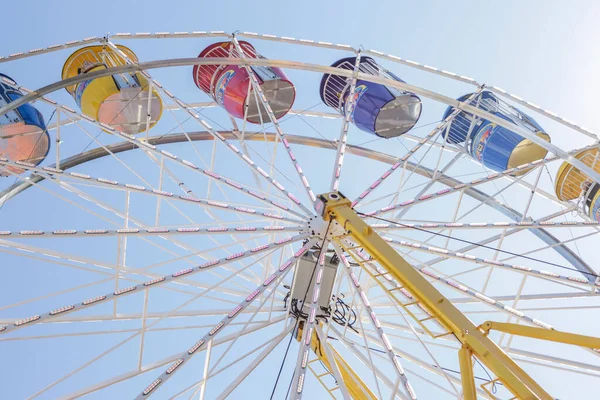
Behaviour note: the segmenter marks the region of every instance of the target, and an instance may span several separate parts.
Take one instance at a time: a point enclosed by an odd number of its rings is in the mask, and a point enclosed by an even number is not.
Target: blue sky
[[[12,3],[3,22],[7,33],[0,45],[0,56],[90,36],[121,32],[190,31],[247,31],[349,44],[382,51],[477,79],[503,88],[595,131],[600,131],[600,123],[596,117],[596,94],[600,89],[600,59],[596,38],[600,37],[600,3],[592,0],[571,3],[557,0],[505,1],[379,1],[375,4],[357,1],[333,2],[316,1],[288,2],[263,1],[259,2],[131,1],[122,0],[97,2],[63,1],[54,2],[22,1]],[[0,222],[11,229],[38,227],[49,229],[68,222],[67,228],[89,227],[89,220],[76,211],[65,221],[65,214],[51,211],[60,205],[59,201],[49,202],[42,208],[31,194],[20,204],[8,204],[0,210]],[[62,52],[41,57],[0,65],[0,70],[31,89],[59,80],[61,62],[70,52]],[[136,51],[142,60],[194,56],[202,49],[193,41],[174,41],[172,46],[161,43],[132,41],[125,43]],[[18,357],[19,352],[37,358],[36,349],[16,346],[9,351],[21,368],[32,368],[33,373],[41,373],[70,345],[80,349],[107,346],[114,342],[99,338],[92,347],[83,342],[60,342],[36,363],[29,363]],[[187,101],[207,101],[191,83],[188,71],[180,74],[178,70],[162,70],[154,72],[157,78]],[[323,63],[335,61],[337,53],[328,54],[321,50],[306,50],[302,53],[278,53],[277,45],[260,42],[260,50],[271,58],[317,60]],[[19,398],[28,392],[26,377],[11,372],[7,398]],[[66,280],[65,287],[86,282],[86,276],[65,271],[55,272]],[[308,86],[319,80],[294,71],[290,73],[297,85]],[[90,140],[82,136],[66,143],[65,148],[77,153]],[[163,257],[139,244],[139,261],[150,263],[152,257]],[[0,297],[1,304],[5,304],[22,289],[10,286]],[[99,241],[97,247],[84,253],[108,261],[112,255],[104,254]],[[440,106],[422,117],[421,123],[433,122],[444,107]],[[400,69],[400,77],[420,82],[425,76]],[[118,174],[116,170],[103,171],[100,165],[82,168],[92,173]],[[448,90],[458,97],[466,89],[455,85],[447,85]],[[24,206],[38,207],[29,217],[21,218]],[[56,93],[56,98],[72,105],[65,92]],[[299,98],[297,107],[311,107],[313,102]],[[74,368],[80,359],[75,358],[62,366],[66,369]],[[5,263],[20,262],[18,257],[3,255]],[[306,166],[308,176],[318,173],[318,166]],[[42,279],[31,283],[39,290],[46,290]],[[32,263],[23,267],[30,273],[40,273]],[[359,142],[369,140],[368,136],[358,132]],[[127,310],[136,308],[133,301],[122,306]],[[266,388],[253,384],[249,387],[264,392]],[[570,138],[557,138],[559,144],[565,144]],[[59,279],[46,271],[42,277]],[[277,367],[279,359],[268,365],[271,369]],[[145,380],[137,381],[138,387],[150,379],[147,374]],[[158,354],[165,355],[173,353],[159,349]],[[147,165],[137,160],[137,169]],[[171,335],[170,341],[184,340]],[[70,392],[68,385],[61,395]],[[178,216],[174,213],[170,217],[177,221]],[[13,271],[11,277],[18,279],[18,275]],[[231,171],[234,166],[221,166]],[[299,129],[300,123],[289,126]],[[385,148],[381,142],[374,145]],[[169,129],[165,121],[162,128]]]
[[[95,2],[61,1],[48,8],[35,1],[25,1],[12,4],[10,14],[17,17],[5,20],[5,29],[11,33],[12,40],[3,40],[2,49],[8,54],[32,47],[110,32],[131,31],[188,31],[197,30],[254,31],[294,37],[303,37],[359,45],[387,52],[476,78],[482,82],[491,82],[543,106],[553,106],[568,118],[598,129],[598,122],[593,119],[592,91],[600,84],[598,73],[600,62],[593,39],[599,34],[596,22],[600,12],[600,5],[593,1],[581,1],[571,4],[559,0],[507,1],[500,2],[488,1],[383,1],[373,4],[357,1],[346,1],[342,5],[332,2],[235,2],[225,5],[214,2],[179,1],[167,6],[164,1],[120,1],[113,6],[108,2]]]

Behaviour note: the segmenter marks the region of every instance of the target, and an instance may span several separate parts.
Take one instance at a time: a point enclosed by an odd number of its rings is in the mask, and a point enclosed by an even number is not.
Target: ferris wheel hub
[[[310,235],[317,237],[320,239],[327,239],[331,240],[336,236],[340,236],[344,234],[345,231],[341,225],[334,221],[330,224],[329,222],[324,220],[323,217],[315,215],[309,218],[307,226],[307,230]]]

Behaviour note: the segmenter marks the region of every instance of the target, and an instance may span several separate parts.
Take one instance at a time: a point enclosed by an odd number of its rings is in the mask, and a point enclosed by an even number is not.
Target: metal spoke
[[[196,32],[111,33],[1,57],[0,63],[17,60],[30,63],[58,50],[81,52],[88,45],[102,50],[103,68],[84,69],[32,91],[1,75],[0,84],[21,94],[12,101],[0,99],[0,116],[22,114],[25,105],[39,111],[50,151],[33,164],[0,149],[0,173],[9,177],[0,191],[0,206],[6,217],[0,229],[0,253],[6,258],[5,301],[0,307],[0,342],[10,351],[29,346],[52,349],[57,341],[74,341],[90,349],[54,359],[58,373],[33,374],[32,398],[52,395],[60,397],[107,396],[153,374],[137,398],[151,397],[196,354],[205,357],[159,392],[178,392],[170,398],[225,398],[252,394],[240,392],[259,369],[269,368],[270,357],[284,339],[300,339],[289,395],[296,400],[312,389],[308,369],[316,376],[315,395],[350,398],[357,393],[380,398],[416,399],[411,382],[423,397],[494,398],[511,391],[516,397],[564,395],[568,390],[538,377],[551,373],[586,385],[600,373],[588,355],[600,356],[587,337],[553,329],[590,330],[571,322],[581,316],[593,321],[600,289],[593,248],[600,232],[597,211],[600,174],[596,162],[599,145],[597,134],[503,90],[460,75],[384,53],[354,46],[249,32]],[[417,96],[433,116],[395,140],[364,139],[365,133],[350,134],[357,81]],[[233,67],[242,79],[244,117],[213,101],[187,102],[171,93],[148,73],[169,74],[176,67]],[[336,113],[317,111],[328,105],[296,86],[299,108],[280,115],[259,72],[263,68],[285,69],[290,74],[335,75],[345,79],[349,103]],[[229,53],[226,57],[153,58],[142,62],[119,42],[144,38],[157,52],[172,39],[220,40]],[[314,270],[317,280],[300,326],[288,306],[304,271],[289,273],[302,255],[322,241],[321,251]],[[484,137],[512,158],[506,165],[525,164],[509,169],[474,153],[481,120],[516,135],[519,153]],[[87,83],[112,80],[123,95],[101,114],[56,91],[78,87],[80,97]],[[311,61],[250,55],[239,38],[268,41],[267,45],[311,53]],[[317,200],[312,186],[339,190],[341,174],[353,170],[348,189],[365,189],[352,201],[328,203],[329,193]],[[407,83],[393,75],[365,74],[359,68],[365,56],[396,66],[409,82],[424,75],[424,86]],[[131,122],[108,122],[108,115],[131,94],[144,95]],[[167,357],[155,340],[197,334],[198,342],[177,352]],[[323,65],[330,50],[341,50],[351,60],[349,70]],[[31,204],[56,206],[56,213],[33,223]],[[490,112],[474,99],[484,92],[496,97],[503,109]],[[329,312],[318,313],[321,290],[329,290],[330,278],[334,302]],[[331,244],[338,262],[336,274],[325,274],[325,253]],[[322,169],[321,150],[335,150],[333,171]],[[575,169],[583,180],[574,182],[573,199],[561,191]],[[449,140],[451,126],[469,127],[464,141]],[[532,340],[550,337],[578,348],[533,344]],[[471,89],[458,101],[447,82]],[[383,172],[369,178],[356,162]],[[306,172],[299,166],[299,151],[309,155]],[[520,110],[532,110],[545,129]],[[338,131],[334,139],[325,138],[332,125]],[[5,202],[31,187],[35,189],[9,203]],[[112,369],[100,366],[111,360],[120,360]],[[129,93],[118,85],[121,79],[131,86]],[[442,122],[434,116],[448,105]],[[336,317],[343,297],[344,318]],[[10,332],[37,323],[31,331]],[[249,132],[250,120],[261,124]],[[74,282],[61,278],[72,271]],[[466,125],[458,116],[472,116]],[[503,386],[496,395],[494,384]]]
[[[357,293],[363,308],[367,314],[371,319],[371,323],[374,327],[379,337],[380,342],[393,365],[398,378],[402,384],[406,392],[411,399],[416,399],[417,397],[407,377],[401,364],[393,350],[388,338],[380,323],[378,318],[368,299],[367,295],[364,290],[363,290],[348,261],[339,248],[340,247],[335,246],[336,253],[340,259],[347,275],[353,284],[352,289]]]
[[[263,92],[259,84],[255,73],[249,65],[243,65],[243,66],[250,77],[250,81],[254,92],[267,112],[268,116],[284,146],[289,157],[292,162],[299,177],[302,182],[307,193],[310,199],[313,203],[317,200],[304,173],[291,149],[290,145],[283,132],[276,117]],[[248,61],[236,38],[233,34],[231,39],[237,51],[238,55],[242,61]],[[312,215],[312,212],[300,204],[298,200],[288,195],[288,197],[302,208],[308,215]],[[258,109],[260,114],[260,106]]]
[[[120,217],[124,217],[121,213],[113,208],[107,204],[99,201],[97,199],[93,201],[100,207],[106,210],[111,211],[116,215]],[[76,192],[79,196],[87,200],[91,200],[88,196],[81,193],[76,189],[71,186],[68,186],[65,182],[57,181],[59,185],[64,186],[66,185],[69,189],[66,189],[72,192]],[[195,250],[186,244],[175,240],[171,238],[171,241],[177,246],[190,251],[197,253]],[[140,226],[144,226],[132,218],[131,217],[130,220]],[[166,251],[165,249],[151,242],[148,242],[153,245]],[[159,237],[166,239],[163,235],[159,235]],[[141,239],[146,241],[149,239],[141,237],[143,238]],[[244,241],[237,241],[243,245]],[[177,254],[171,251],[167,251],[172,254]],[[218,243],[214,238],[212,240]],[[187,260],[186,261],[191,263],[191,261]],[[192,220],[189,221],[193,222]],[[55,181],[51,180],[53,182]]]
[[[252,159],[240,152],[238,148],[226,140],[221,134],[217,132],[204,120],[200,118],[200,115],[195,112],[195,110],[169,92],[164,90],[159,86],[158,88],[169,97],[173,99],[177,103],[196,121],[202,125],[215,139],[221,142],[238,157],[247,164],[250,169],[255,171],[287,197],[291,200],[308,215],[312,215],[311,211],[306,208],[293,194],[288,191],[278,182],[274,179],[265,171],[256,165]],[[117,47],[109,41],[106,43],[125,60],[129,64],[135,64]],[[301,217],[303,216],[289,209],[287,211]],[[125,138],[125,135],[117,131],[115,133]],[[157,83],[148,75],[150,81]],[[253,74],[252,77],[256,79]]]
[[[423,224],[405,223],[384,223],[370,224],[374,229],[386,231],[391,230],[445,230],[449,229],[454,230],[471,230],[494,229],[503,229],[501,230],[512,229],[520,230],[527,229],[570,228],[585,227],[600,227],[600,222],[596,221],[578,221],[574,220],[568,221],[545,221],[541,220],[533,221],[528,220],[519,222],[481,222],[461,223],[457,222],[441,223],[427,223]]]
[[[360,203],[363,200],[397,169],[402,164],[404,164],[403,169],[406,170],[408,159],[414,155],[423,145],[428,144],[432,141],[434,137],[448,126],[460,112],[460,109],[455,109],[452,113],[431,131],[417,144],[403,156],[398,158],[393,164],[391,168],[386,171],[383,175],[372,183],[366,190],[361,193],[358,198],[353,201],[352,206],[354,207]],[[482,90],[480,88],[467,99],[466,102],[470,100],[478,94]],[[440,150],[440,157],[445,147],[443,144]]]
[[[130,286],[111,293],[107,293],[81,302],[77,304],[72,304],[43,314],[39,314],[25,319],[16,321],[12,325],[7,325],[0,329],[0,333],[6,333],[23,327],[29,324],[43,322],[55,318],[60,315],[75,311],[102,303],[119,296],[125,296],[150,286],[156,286],[176,280],[180,277],[184,276],[188,277],[193,274],[206,270],[224,265],[257,255],[267,250],[272,250],[309,237],[306,235],[297,235],[286,239],[282,239],[275,242],[219,259],[205,263],[195,267],[179,271],[174,273],[170,276],[161,276],[141,284]]]
[[[192,357],[197,350],[203,347],[205,343],[215,337],[219,331],[225,327],[242,311],[250,305],[255,298],[259,296],[275,281],[279,281],[281,277],[289,271],[289,267],[307,251],[317,241],[313,239],[301,248],[290,258],[274,273],[261,285],[248,295],[248,297],[236,307],[186,352],[180,353],[178,361],[174,364],[177,368]],[[154,390],[163,384],[174,375],[175,369],[171,370],[169,369],[164,372],[145,389],[136,399],[140,400],[147,396],[151,395]],[[261,301],[261,307],[268,298],[267,297]]]
[[[233,235],[254,234],[258,232],[296,232],[303,231],[307,228],[303,226],[261,226],[263,227],[250,226],[224,227],[214,226],[206,228],[191,225],[177,228],[156,227],[150,228],[91,229],[75,230],[66,229],[49,231],[35,230],[22,230],[18,232],[4,231],[0,231],[0,238],[16,238],[20,239],[29,238],[62,238],[85,237],[102,237],[155,236],[159,235],[164,237],[190,235],[215,235],[224,234]]]
[[[360,70],[360,64],[362,57],[361,51],[359,50],[356,55],[353,71],[350,81],[349,93],[345,105],[343,106],[344,112],[341,130],[337,143],[337,150],[334,165],[332,178],[330,186],[330,191],[337,191],[339,188],[339,184],[347,143],[347,139],[350,120],[353,114],[356,100],[354,97],[358,73]]]
[[[412,199],[396,204],[384,207],[379,210],[371,211],[365,214],[375,216],[402,209],[406,207],[437,199],[463,190],[476,187],[480,185],[504,178],[510,178],[516,172],[530,171],[537,168],[559,159],[557,156],[550,156],[550,157],[499,172],[491,174],[482,178],[477,178],[469,182],[464,182],[449,186],[448,188],[440,190],[436,192],[422,195],[416,198]],[[597,144],[576,149],[569,152],[569,154],[574,154],[597,147]],[[548,197],[555,201],[559,201],[553,196]],[[518,184],[524,184],[522,181]],[[521,178],[514,178],[518,180]]]
[[[294,399],[300,400],[302,397],[306,376],[306,371],[308,364],[308,357],[311,351],[312,338],[316,323],[316,314],[318,309],[318,305],[323,268],[325,261],[326,254],[330,241],[325,238],[321,244],[321,249],[319,255],[318,261],[315,265],[313,273],[315,280],[312,296],[307,299],[310,303],[310,307],[307,320],[305,321],[302,333],[291,389]],[[327,230],[329,232],[329,225]],[[328,232],[325,235],[326,238]]]
[[[400,241],[388,238],[386,238],[388,242],[400,247],[413,249],[430,254],[442,255],[447,258],[458,259],[468,262],[492,267],[496,267],[517,272],[526,276],[538,277],[558,282],[566,282],[580,284],[594,289],[600,287],[600,285],[591,283],[586,279],[580,277],[560,275],[554,272],[533,269],[527,266],[515,265],[489,259],[484,259],[467,253],[455,252],[431,246],[427,246],[422,244],[405,241]]]
[[[175,361],[178,359],[178,354],[170,356],[159,361],[145,366],[139,371],[136,369],[112,378],[79,391],[64,397],[66,399],[78,398],[88,394],[93,393],[104,388],[135,377],[142,373],[150,371]],[[264,322],[246,331],[244,335],[248,335],[260,330],[278,323],[282,321],[287,317],[282,316],[270,321]],[[231,334],[214,340],[214,346],[220,345],[231,341],[236,334]],[[198,349],[199,353],[205,351],[202,349]]]
[[[268,341],[268,346],[252,361],[250,363],[246,369],[241,372],[232,383],[225,388],[216,398],[219,400],[227,398],[236,387],[247,378],[254,369],[280,344],[284,337],[291,333],[294,325],[289,325],[287,329],[276,337]],[[266,343],[261,345],[262,348]]]
[[[170,200],[182,201],[190,204],[194,204],[204,207],[208,207],[235,212],[254,215],[259,215],[268,218],[297,223],[303,221],[295,218],[287,218],[271,213],[265,212],[261,213],[249,208],[244,207],[232,206],[226,203],[216,201],[200,199],[191,196],[183,195],[177,196],[172,193],[153,189],[148,189],[142,186],[125,183],[121,183],[105,178],[94,178],[89,175],[74,172],[70,172],[65,174],[60,170],[49,167],[38,168],[32,165],[23,165],[23,163],[14,163],[7,160],[0,159],[0,165],[7,166],[16,166],[20,168],[26,169],[42,176],[46,179],[53,179],[57,176],[66,176],[71,179],[86,182],[92,182],[96,185],[109,188],[123,190],[127,190],[159,197]],[[284,211],[291,211],[285,206],[273,201],[267,202],[265,197],[246,188],[235,182],[206,170],[205,175],[212,179],[216,179],[225,182],[230,186],[240,190],[244,190],[260,200],[276,206]]]

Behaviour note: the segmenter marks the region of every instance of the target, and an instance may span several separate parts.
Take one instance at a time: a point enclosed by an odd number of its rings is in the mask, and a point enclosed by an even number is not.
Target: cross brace
[[[326,369],[333,374],[331,362],[337,363],[336,364],[344,384],[353,400],[373,400],[377,399],[376,395],[370,390],[366,384],[335,349],[331,348],[334,360],[330,360],[323,348],[329,344],[320,341],[315,330],[313,330],[313,334],[311,340],[311,348],[315,354],[321,361]],[[299,342],[302,337],[302,332],[303,324],[300,324],[296,334],[296,338]]]
[[[317,210],[321,212],[325,221],[334,220],[344,229],[347,235],[367,252],[402,285],[450,332],[459,340],[467,353],[461,354],[462,363],[468,368],[470,363],[466,362],[470,353],[476,357],[518,398],[524,400],[540,399],[549,400],[554,399],[494,342],[460,311],[369,226],[361,219],[351,207],[351,202],[339,192],[332,192],[318,196]]]

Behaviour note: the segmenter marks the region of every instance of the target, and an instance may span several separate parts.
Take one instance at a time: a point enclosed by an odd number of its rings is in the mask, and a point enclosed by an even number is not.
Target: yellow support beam
[[[591,348],[594,349],[600,348],[600,338],[554,330],[545,329],[510,323],[506,323],[487,321],[479,327],[486,333],[492,330],[494,330],[515,335],[562,343]]]
[[[350,396],[355,400],[377,400],[377,396],[370,390],[366,384],[337,351],[332,347],[329,348],[333,354],[334,360],[330,360],[322,347],[329,344],[320,341],[315,330],[311,339],[311,348],[329,372],[333,375],[331,362],[335,362],[337,366],[344,384]],[[302,324],[297,331],[296,339],[300,341],[302,337]],[[342,385],[341,381],[338,385]]]
[[[463,345],[459,351],[459,361],[461,374],[461,378],[463,393],[463,400],[477,400],[477,395],[474,378],[473,366],[472,357],[472,353],[470,349]]]
[[[538,399],[549,400],[554,399],[521,368],[498,346],[482,332],[461,312],[385,241],[368,225],[361,219],[351,207],[351,202],[338,192],[333,192],[320,195],[318,209],[322,210],[324,221],[335,220],[346,232],[358,244],[367,252],[400,283],[450,331],[465,346],[484,364],[491,370],[514,395],[523,400],[531,400]]]

